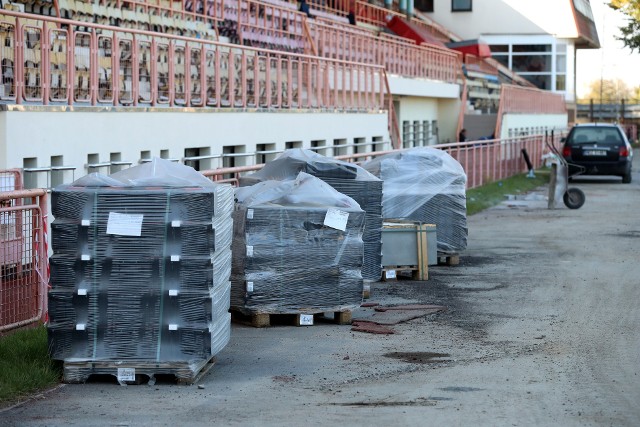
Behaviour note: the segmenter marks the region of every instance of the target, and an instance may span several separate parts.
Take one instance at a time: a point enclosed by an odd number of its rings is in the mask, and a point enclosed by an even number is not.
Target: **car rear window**
[[[570,137],[567,142],[572,145],[589,144],[594,144],[616,146],[622,144],[622,139],[619,132],[616,128],[588,127],[579,127],[574,129]]]

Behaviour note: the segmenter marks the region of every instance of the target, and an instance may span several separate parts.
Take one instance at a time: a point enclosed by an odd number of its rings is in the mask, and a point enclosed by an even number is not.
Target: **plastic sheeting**
[[[300,173],[294,181],[264,181],[253,186],[236,189],[237,208],[234,214],[234,225],[231,308],[246,314],[267,313],[277,314],[334,311],[355,308],[361,303],[363,286],[361,271],[363,255],[362,234],[366,215],[354,200],[338,192],[322,181],[306,173]]]
[[[383,199],[383,218],[388,219],[408,219],[423,223],[436,224],[437,230],[438,251],[447,254],[459,253],[467,247],[466,191],[466,175],[461,165],[445,151],[427,147],[418,147],[379,157],[362,165],[365,169],[384,180]]]
[[[319,178],[338,191],[354,199],[366,213],[365,229],[363,234],[364,248],[364,260],[362,270],[363,280],[379,280],[381,276],[382,253],[381,246],[382,218],[382,188],[383,184],[381,180],[358,165],[323,156],[310,150],[292,149],[284,152],[276,159],[266,164],[260,171],[240,179],[240,186],[251,185],[269,180],[291,180],[296,178],[301,171]]]
[[[52,224],[51,290],[49,294],[49,339],[52,358],[70,362],[93,361],[175,363],[176,369],[196,370],[228,344],[230,330],[230,290],[233,190],[229,185],[214,184],[191,168],[155,158],[153,162],[108,176],[93,173],[71,184],[58,187],[52,192],[52,212],[55,218]]]

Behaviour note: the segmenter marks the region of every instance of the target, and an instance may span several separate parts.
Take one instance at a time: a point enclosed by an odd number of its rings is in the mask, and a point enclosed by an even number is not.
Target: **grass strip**
[[[45,326],[41,325],[35,328],[19,330],[0,337],[0,402],[9,402],[17,400],[30,393],[48,388],[58,383],[61,377],[61,368],[60,364],[51,360],[48,353],[47,332]]]
[[[512,177],[471,189],[466,191],[467,215],[472,215],[493,206],[497,205],[505,200],[507,195],[513,195],[522,194],[549,183],[550,171],[547,167],[539,170],[535,171],[535,178],[527,178],[526,174],[519,174]]]

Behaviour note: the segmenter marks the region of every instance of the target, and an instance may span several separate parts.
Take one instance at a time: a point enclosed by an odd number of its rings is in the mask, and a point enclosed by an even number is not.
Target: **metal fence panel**
[[[44,229],[43,224],[46,220],[38,206],[18,206],[0,207],[0,331],[6,330],[36,322],[42,319],[46,309],[46,268],[44,236]]]

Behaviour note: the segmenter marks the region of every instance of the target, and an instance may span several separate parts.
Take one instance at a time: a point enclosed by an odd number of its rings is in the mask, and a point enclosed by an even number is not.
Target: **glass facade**
[[[520,75],[541,89],[562,92],[566,90],[567,55],[567,45],[558,43],[532,44],[523,42],[524,43],[494,44],[490,45],[493,58]]]

